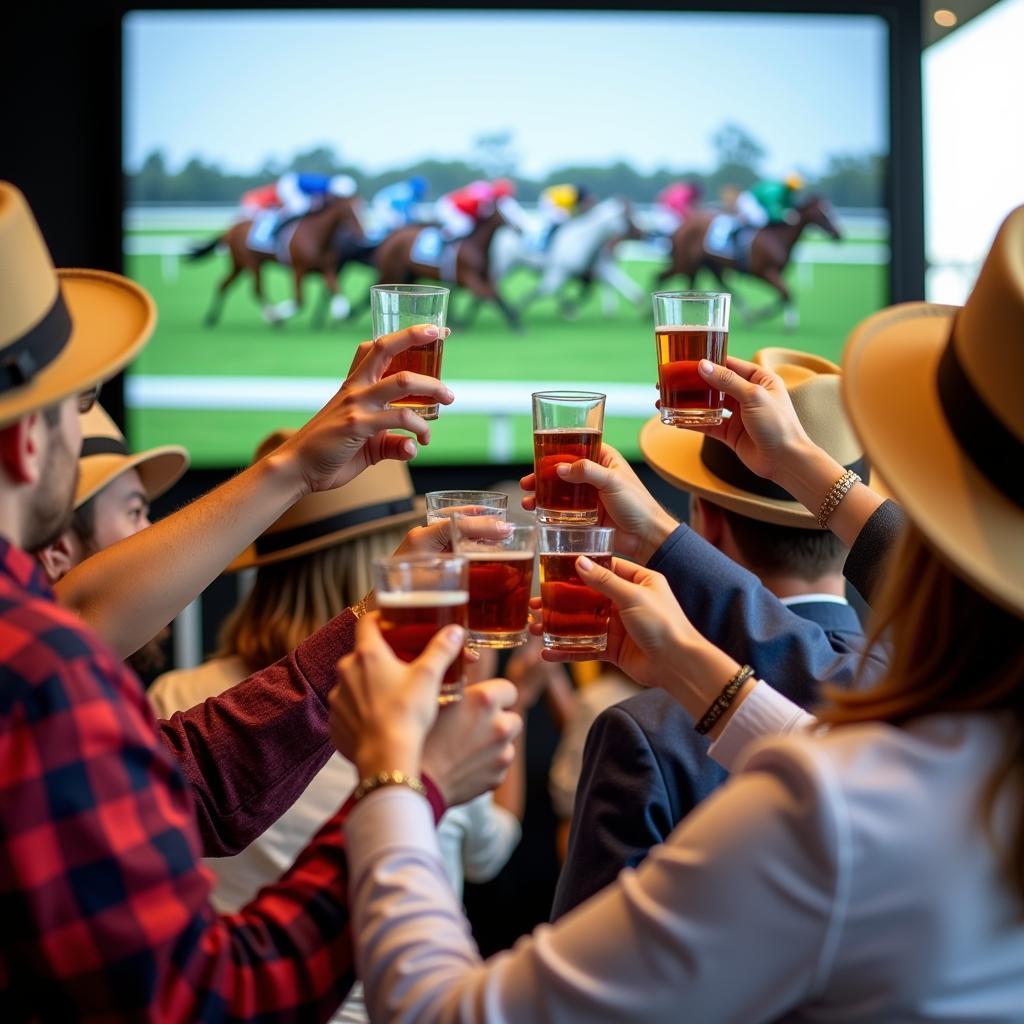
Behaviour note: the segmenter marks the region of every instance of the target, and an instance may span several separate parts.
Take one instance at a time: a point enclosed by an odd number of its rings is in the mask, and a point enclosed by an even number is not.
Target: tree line
[[[533,202],[545,186],[566,180],[586,185],[600,196],[620,195],[637,202],[650,202],[664,186],[684,178],[702,185],[706,201],[714,201],[726,188],[746,188],[762,176],[766,149],[740,125],[725,125],[711,137],[718,163],[712,172],[681,166],[642,172],[623,160],[601,165],[565,165],[540,178],[518,173],[514,139],[507,131],[478,136],[470,159],[454,160],[426,159],[376,175],[342,158],[331,146],[320,145],[298,153],[288,162],[269,161],[252,174],[229,173],[214,162],[195,155],[177,170],[171,170],[164,152],[154,149],[134,172],[126,172],[126,194],[130,203],[195,202],[234,204],[245,190],[270,182],[288,171],[350,174],[357,182],[360,194],[368,196],[392,182],[414,175],[423,175],[429,183],[432,198],[480,177],[508,176],[516,181],[519,199]],[[828,197],[835,205],[851,207],[882,207],[886,162],[883,155],[846,153],[830,155],[822,172],[804,174],[808,187]]]

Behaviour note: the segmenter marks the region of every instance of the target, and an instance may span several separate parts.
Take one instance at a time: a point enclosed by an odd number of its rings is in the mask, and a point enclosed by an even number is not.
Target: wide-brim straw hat
[[[408,467],[402,462],[385,460],[365,470],[351,482],[333,490],[310,494],[291,507],[227,568],[231,572],[280,562],[327,548],[345,541],[394,527],[411,526],[425,523],[425,503],[416,495]],[[282,429],[267,437],[257,449],[256,460],[269,453],[294,432]]]
[[[138,472],[147,500],[152,501],[171,487],[186,471],[190,462],[188,451],[181,446],[167,445],[131,454],[121,432],[100,405],[96,403],[91,410],[80,417],[82,444],[79,460],[79,476],[74,505],[76,509],[96,495],[127,470],[134,469]]]
[[[913,522],[954,571],[987,597],[1018,615],[1024,614],[1024,359],[1024,207],[1018,207],[1003,223],[979,274],[974,290],[962,308],[924,303],[899,304],[867,318],[852,331],[844,355],[843,393],[849,413],[870,457]]]
[[[154,303],[140,286],[119,275],[95,270],[65,269],[55,270],[46,245],[23,194],[10,183],[0,181],[0,426],[10,423],[32,411],[49,406],[114,375],[136,356],[152,332],[156,318]]]
[[[644,425],[640,437],[641,450],[648,464],[666,480],[684,490],[744,516],[775,525],[820,530],[814,515],[777,485],[752,473],[726,444],[697,432],[663,424],[657,415]],[[777,373],[785,383],[796,412],[810,438],[843,465],[868,478],[863,449],[841,406],[841,367],[825,358],[791,349],[772,347],[757,351],[751,361]]]

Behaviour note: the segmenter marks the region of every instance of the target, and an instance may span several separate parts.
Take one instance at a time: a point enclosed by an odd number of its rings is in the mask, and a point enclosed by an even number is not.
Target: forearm
[[[129,538],[85,560],[56,585],[60,602],[75,611],[124,658],[138,650],[195,598],[250,544],[305,492],[305,486],[291,459],[271,455],[177,512]]]
[[[355,617],[347,611],[305,641],[294,653],[202,704],[158,724],[163,741],[169,747],[190,786],[205,856],[227,856],[245,848],[294,803],[334,751],[327,732],[327,696],[336,681],[336,662],[354,646]]]

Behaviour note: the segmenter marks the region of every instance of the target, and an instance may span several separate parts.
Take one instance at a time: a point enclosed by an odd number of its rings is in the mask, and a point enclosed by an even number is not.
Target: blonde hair
[[[220,635],[220,648],[214,657],[239,657],[250,672],[258,671],[289,653],[305,639],[347,608],[358,602],[371,588],[371,563],[374,558],[389,556],[405,536],[406,527],[398,526],[363,535],[297,558],[259,567],[251,591],[225,622]]]
[[[1012,726],[1006,753],[986,787],[980,809],[986,829],[999,851],[1008,879],[1020,897],[1024,910],[1024,648],[1021,619],[988,600],[953,572],[916,527],[910,523],[893,553],[885,580],[873,605],[873,619],[867,649],[884,642],[891,651],[887,675],[872,688],[848,691],[829,688],[819,718],[834,725],[874,721],[902,724],[918,716],[943,712],[1005,712]],[[997,800],[1003,795],[1011,796],[1017,813],[1007,842],[997,840],[993,825]]]

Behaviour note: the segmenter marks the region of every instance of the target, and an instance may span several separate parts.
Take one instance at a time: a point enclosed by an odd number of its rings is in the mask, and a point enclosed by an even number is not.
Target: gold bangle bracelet
[[[373,592],[371,591],[364,596],[357,604],[351,606],[351,610],[356,619],[360,619],[371,610],[370,604],[373,599]]]
[[[389,786],[404,786],[411,789],[426,799],[429,799],[426,788],[422,781],[416,777],[399,770],[388,770],[379,772],[363,779],[353,792],[352,797],[353,803],[357,803],[370,793],[378,789]]]
[[[861,482],[861,477],[851,470],[846,470],[842,475],[832,486],[826,496],[817,514],[817,524],[823,530],[828,528],[828,524],[839,505],[856,483]]]

